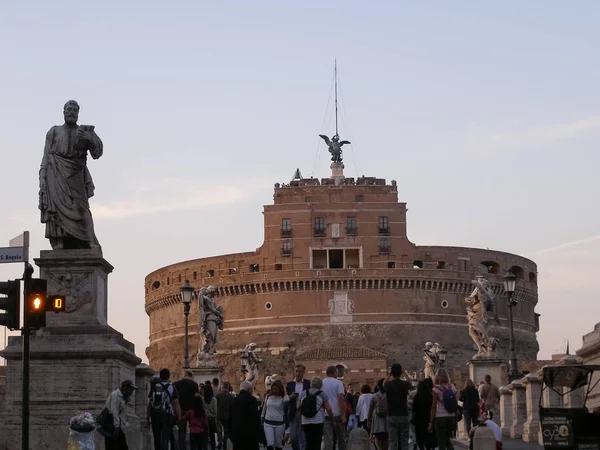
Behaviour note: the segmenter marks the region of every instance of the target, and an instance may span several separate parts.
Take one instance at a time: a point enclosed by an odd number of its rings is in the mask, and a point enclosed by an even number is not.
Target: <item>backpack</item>
[[[153,386],[150,394],[151,402],[151,408],[153,412],[159,412],[163,413],[171,411],[171,395],[169,392],[170,383],[165,384],[160,381]]]
[[[457,412],[458,408],[458,404],[454,390],[450,388],[443,390],[442,401],[443,405],[447,412],[452,413]]]
[[[315,417],[317,414],[320,408],[317,407],[317,397],[323,392],[319,390],[313,394],[306,390],[306,397],[302,401],[300,407],[300,412],[302,416],[309,418]]]
[[[386,417],[388,414],[388,406],[387,397],[385,393],[381,394],[382,393],[377,393],[376,414],[377,416],[382,417]]]

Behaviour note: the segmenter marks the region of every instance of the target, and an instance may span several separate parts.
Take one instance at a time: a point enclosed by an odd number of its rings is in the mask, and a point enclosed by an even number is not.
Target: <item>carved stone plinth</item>
[[[468,361],[470,378],[471,378],[477,386],[481,380],[482,382],[486,375],[490,375],[492,384],[499,386],[501,385],[502,365],[505,362],[501,359],[491,358],[480,358],[478,359],[472,359]]]
[[[509,386],[503,386],[499,388],[500,398],[500,423],[502,434],[506,436],[510,436],[510,433],[513,422],[512,395],[512,391]]]
[[[345,178],[343,172],[344,167],[345,167],[343,163],[338,163],[334,162],[330,165],[331,171],[332,169],[332,174],[331,178],[335,180],[335,184],[338,185],[342,184],[342,182]]]
[[[40,277],[47,280],[48,295],[64,295],[66,299],[66,313],[47,313],[47,327],[70,326],[90,326],[107,324],[107,278],[114,268],[102,256],[100,249],[82,250],[63,250],[41,251],[40,258],[35,259],[35,263],[40,267]]]
[[[517,380],[512,382],[510,386],[512,393],[513,421],[510,436],[512,438],[521,438],[523,434],[523,425],[527,419],[527,412],[525,392],[525,388],[521,381]]]
[[[221,383],[224,371],[223,367],[215,366],[210,367],[202,367],[192,368],[191,370],[193,373],[193,379],[199,384],[204,384],[207,380],[212,382],[214,378],[218,378]]]
[[[136,372],[136,368],[142,360],[134,354],[134,345],[125,339],[123,335],[106,324],[107,310],[107,277],[113,268],[101,255],[99,251],[86,250],[43,251],[36,263],[41,267],[41,277],[48,280],[48,294],[65,294],[67,312],[47,314],[47,327],[32,334],[30,338],[30,447],[40,450],[61,450],[65,448],[69,433],[69,419],[81,411],[91,412],[95,417],[103,409],[108,395],[125,380],[144,380],[147,371]],[[6,448],[20,448],[22,397],[22,336],[14,336],[8,338],[8,345],[0,354],[7,362],[5,410],[0,413],[0,440]],[[145,415],[145,398],[138,403],[134,395],[130,402],[128,439],[130,449],[142,449],[145,431],[141,431],[139,414]],[[103,438],[95,432],[96,448],[104,447]]]
[[[523,434],[522,438],[526,442],[539,442],[540,423],[539,408],[539,403],[541,392],[541,380],[539,380],[537,374],[528,374],[521,380],[525,387],[525,391],[527,415],[527,420],[524,425]]]

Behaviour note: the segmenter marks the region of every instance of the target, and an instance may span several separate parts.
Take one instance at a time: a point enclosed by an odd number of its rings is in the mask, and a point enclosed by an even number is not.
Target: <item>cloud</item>
[[[195,210],[203,207],[232,204],[250,197],[259,190],[264,189],[264,184],[259,180],[245,179],[239,184],[222,184],[218,185],[212,184],[207,181],[187,180],[172,178],[168,178],[160,180],[154,180],[150,183],[140,184],[134,191],[132,198],[110,203],[97,203],[90,205],[95,219],[116,219],[176,211]]]
[[[528,253],[526,256],[531,257],[543,255],[549,253],[560,251],[568,250],[579,246],[583,244],[588,244],[596,241],[600,241],[600,235],[596,235],[584,239],[573,241],[558,245]]]
[[[479,151],[483,148],[490,150],[506,150],[528,148],[544,145],[561,140],[571,139],[592,131],[600,129],[600,115],[596,115],[566,123],[554,124],[502,133],[491,134],[476,130],[470,133],[468,137],[469,146]]]

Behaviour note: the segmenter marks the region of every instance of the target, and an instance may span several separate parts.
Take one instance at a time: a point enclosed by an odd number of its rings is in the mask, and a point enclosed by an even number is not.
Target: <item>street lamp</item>
[[[439,362],[440,368],[443,367],[447,357],[447,351],[443,349],[442,349],[438,351],[439,358]]]
[[[519,374],[515,349],[514,329],[513,320],[513,308],[517,303],[513,298],[515,291],[517,278],[514,274],[511,269],[508,269],[504,278],[504,292],[508,295],[509,319],[510,341],[510,349],[509,364],[510,366],[508,376],[509,380],[511,381],[519,378]]]
[[[189,369],[189,359],[188,336],[188,322],[193,291],[195,290],[190,284],[189,280],[186,280],[184,284],[180,289],[182,297],[182,301],[184,305],[185,324],[184,349],[184,369]]]

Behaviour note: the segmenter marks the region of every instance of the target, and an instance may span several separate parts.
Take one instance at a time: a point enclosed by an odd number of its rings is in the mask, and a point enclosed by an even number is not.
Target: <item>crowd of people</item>
[[[433,378],[422,379],[415,388],[399,364],[393,364],[387,377],[378,381],[373,389],[366,383],[356,393],[354,384],[344,385],[336,376],[336,367],[327,367],[325,378],[304,379],[306,368],[302,365],[295,366],[295,377],[285,384],[277,379],[270,385],[262,401],[253,391],[253,384],[244,381],[236,395],[229,383],[215,379],[199,385],[193,378],[193,373],[188,370],[180,381],[171,382],[169,369],[163,369],[152,382],[147,405],[147,421],[152,429],[155,450],[257,450],[262,445],[268,450],[279,450],[288,444],[295,450],[346,450],[349,434],[355,427],[364,429],[377,450],[454,450],[452,439],[456,437],[458,424],[463,421],[466,435],[472,436],[477,426],[489,426],[497,433],[498,448],[501,448],[501,434],[493,419],[498,407],[499,393],[488,374],[478,387],[469,379],[460,394],[452,383],[446,370],[440,368]],[[127,423],[126,402],[137,387],[129,379],[109,396],[106,407],[113,419],[106,433],[106,450],[127,450],[125,434]]]

